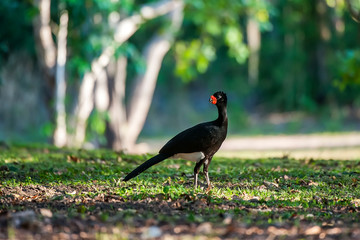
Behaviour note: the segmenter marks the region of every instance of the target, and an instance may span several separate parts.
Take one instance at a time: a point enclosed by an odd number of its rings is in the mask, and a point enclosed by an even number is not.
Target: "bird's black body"
[[[186,159],[189,155],[190,160],[196,161],[196,165],[194,169],[195,180],[194,181],[195,187],[197,187],[197,181],[198,175],[201,165],[204,165],[204,171],[208,186],[210,188],[210,181],[208,175],[208,168],[213,156],[218,150],[225,139],[227,134],[228,121],[226,109],[227,103],[227,97],[225,93],[221,92],[216,92],[211,97],[210,101],[218,107],[218,117],[216,120],[199,124],[184,131],[178,134],[170,140],[160,149],[159,154],[148,160],[134,170],[124,178],[125,182],[136,176],[150,167],[170,157],[181,157]]]

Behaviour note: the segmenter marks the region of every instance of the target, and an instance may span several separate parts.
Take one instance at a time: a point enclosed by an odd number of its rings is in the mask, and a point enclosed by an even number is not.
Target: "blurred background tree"
[[[360,25],[351,18],[357,19],[359,6],[356,1],[332,0],[272,0],[245,0],[241,1],[223,0],[164,0],[160,1],[112,0],[88,0],[84,1],[66,0],[2,0],[0,5],[0,139],[8,141],[51,141],[60,146],[68,145],[81,146],[86,142],[98,146],[108,146],[118,150],[123,149],[136,150],[136,142],[139,136],[155,136],[170,135],[197,122],[216,117],[206,101],[210,93],[220,89],[228,93],[230,101],[230,134],[263,134],[358,130],[356,120],[360,117],[359,108]]]

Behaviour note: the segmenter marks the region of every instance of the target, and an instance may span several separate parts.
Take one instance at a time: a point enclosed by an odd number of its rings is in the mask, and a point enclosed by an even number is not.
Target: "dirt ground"
[[[296,209],[254,208],[242,206],[234,201],[224,201],[220,205],[209,201],[205,194],[193,199],[188,196],[175,200],[167,199],[161,194],[154,197],[136,201],[128,201],[114,194],[112,187],[100,186],[87,187],[79,185],[67,187],[37,186],[25,186],[13,188],[2,187],[2,196],[0,204],[11,207],[12,210],[8,211],[3,209],[0,213],[0,239],[154,239],[210,239],[351,239],[360,239],[360,222],[347,222],[343,220],[325,221],[319,225],[311,222],[311,209],[302,216],[297,216]],[[296,224],[290,224],[288,220],[281,223],[269,224],[255,223],[265,221],[260,213],[267,212],[273,212],[290,211]],[[251,219],[226,214],[227,211],[236,208],[254,215]],[[346,208],[335,208],[332,212],[360,212],[359,208]],[[88,197],[86,193],[99,191],[104,189],[108,194],[101,194],[93,198]],[[201,219],[189,219],[188,211],[196,213],[195,218]],[[80,192],[84,193],[82,197],[75,197],[71,195]],[[216,208],[217,211],[209,214],[206,209]],[[205,221],[210,216],[218,221]],[[257,201],[255,198],[248,201]]]
[[[324,208],[304,208],[289,204],[273,206],[256,198],[233,195],[231,199],[225,197],[216,201],[203,190],[193,195],[185,194],[178,198],[171,198],[163,194],[137,199],[130,195],[120,196],[116,191],[122,188],[136,188],[135,184],[122,187],[121,183],[116,186],[99,184],[94,180],[89,180],[93,181],[91,185],[75,184],[19,184],[15,187],[9,187],[0,182],[0,239],[270,239],[360,239],[360,203],[359,196],[353,196],[356,201],[352,206],[339,203],[328,205]],[[320,159],[345,159],[358,161],[360,154],[357,136],[360,140],[360,135],[349,134],[342,141],[338,140],[332,142],[332,148],[324,149],[307,149],[297,148],[250,151],[241,144],[243,140],[234,140],[232,148],[225,144],[219,155],[234,154],[238,157],[258,159],[276,157],[293,157],[299,154],[299,158],[304,158],[305,154],[310,154],[306,158],[310,162],[318,155]],[[238,188],[246,192],[247,185],[232,186],[230,182],[224,182],[222,188]],[[359,172],[344,172],[353,175],[354,187],[360,181]],[[6,176],[10,176],[11,169],[6,165],[1,165],[0,170],[6,172]],[[187,189],[191,189],[192,179],[188,179],[183,184]],[[347,143],[346,148],[336,148],[342,143]],[[326,200],[318,198],[313,200],[320,203]],[[265,184],[257,187],[262,188],[272,187]],[[48,150],[35,150],[47,154]],[[274,141],[279,138],[273,138],[265,141]],[[27,177],[25,171],[21,178]],[[249,141],[245,146],[252,146]],[[29,155],[25,151],[24,158]],[[327,141],[320,136],[321,141]],[[37,171],[30,167],[30,171]],[[304,183],[308,184],[313,182],[309,181]],[[294,140],[299,136],[293,136]]]

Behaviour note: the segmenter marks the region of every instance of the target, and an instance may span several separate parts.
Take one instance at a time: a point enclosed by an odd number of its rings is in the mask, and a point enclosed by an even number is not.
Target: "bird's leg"
[[[207,190],[208,192],[211,188],[211,183],[209,178],[208,169],[209,166],[211,161],[211,157],[210,159],[206,159],[204,162],[204,165],[203,170],[206,180],[208,186]]]
[[[202,164],[202,162],[197,162],[199,163],[196,163],[194,170],[194,186],[195,190],[197,188],[198,174],[199,174],[200,168]]]
[[[211,185],[208,173],[208,171],[204,171],[205,177],[207,182],[208,188],[209,190],[211,187]]]

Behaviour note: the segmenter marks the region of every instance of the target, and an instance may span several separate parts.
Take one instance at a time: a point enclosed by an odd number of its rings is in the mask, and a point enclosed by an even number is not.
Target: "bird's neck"
[[[223,125],[227,123],[228,119],[227,114],[227,110],[226,105],[219,105],[217,106],[218,110],[218,119],[217,117],[216,121],[219,125]]]

